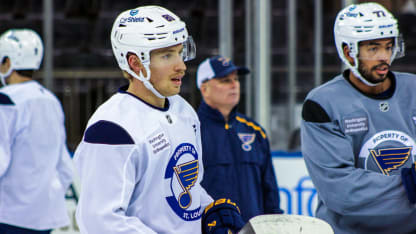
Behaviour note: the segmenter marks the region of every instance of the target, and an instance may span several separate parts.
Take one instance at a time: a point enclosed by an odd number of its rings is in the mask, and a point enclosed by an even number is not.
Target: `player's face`
[[[150,82],[153,84],[154,88],[164,96],[170,96],[175,95],[179,93],[183,78],[186,70],[186,66],[182,58],[182,53],[183,47],[182,43],[174,46],[158,49],[151,51],[151,58],[150,65],[151,77]]]
[[[382,82],[387,78],[387,74],[390,68],[391,58],[393,51],[394,40],[390,38],[386,39],[380,39],[376,40],[364,41],[360,43],[359,51],[359,65],[358,70],[363,77],[367,80],[373,83],[378,83]]]
[[[204,98],[207,103],[212,105],[216,107],[226,106],[232,108],[238,104],[240,97],[240,84],[238,76],[236,71],[235,71],[222,78],[214,78],[205,83],[206,87],[204,94]]]

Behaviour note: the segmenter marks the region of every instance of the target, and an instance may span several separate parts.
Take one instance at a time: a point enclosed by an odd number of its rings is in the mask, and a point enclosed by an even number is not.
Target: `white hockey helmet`
[[[191,36],[189,36],[185,24],[180,18],[170,11],[162,7],[156,6],[144,6],[124,11],[117,17],[113,25],[111,33],[111,41],[113,52],[120,68],[139,80],[143,82],[145,86],[160,98],[165,98],[153,86],[150,82],[150,52],[155,49],[164,48],[182,43],[184,47],[183,50],[183,60],[186,61],[193,59],[196,51],[194,43]],[[138,56],[145,68],[147,74],[146,78],[142,72],[138,75],[130,69],[127,59],[127,53],[132,53]]]
[[[363,41],[387,38],[394,38],[394,43],[393,52],[390,61],[391,62],[396,58],[404,57],[404,42],[399,34],[398,23],[394,16],[380,4],[374,3],[363,3],[361,4],[353,4],[346,7],[339,12],[336,18],[334,29],[334,33],[336,46],[339,56],[347,66],[361,81],[370,86],[378,85],[368,81],[362,77],[358,70],[359,42]],[[344,44],[348,46],[350,50],[350,55],[354,60],[354,65],[351,65],[350,63],[344,55],[343,48]]]
[[[4,73],[0,72],[0,76],[2,84],[6,85],[5,79],[11,74],[13,70],[38,70],[41,64],[43,57],[43,44],[41,39],[39,35],[34,31],[30,29],[10,29],[2,34],[0,37],[0,62],[3,62],[5,58],[9,58],[10,64],[10,68]]]

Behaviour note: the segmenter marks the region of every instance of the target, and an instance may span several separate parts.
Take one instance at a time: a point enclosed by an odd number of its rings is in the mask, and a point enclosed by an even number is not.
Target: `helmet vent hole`
[[[148,16],[147,18],[146,16],[147,21],[151,23],[152,22],[154,21],[150,18]]]

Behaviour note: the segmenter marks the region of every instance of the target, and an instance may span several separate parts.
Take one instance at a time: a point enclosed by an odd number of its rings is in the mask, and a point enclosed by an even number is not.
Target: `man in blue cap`
[[[236,110],[240,99],[240,88],[239,75],[249,74],[248,68],[235,66],[231,60],[222,56],[214,56],[203,61],[199,66],[197,72],[197,85],[201,92],[203,100],[198,110],[198,114],[201,124],[201,132],[203,156],[204,174],[202,185],[215,200],[224,197],[230,198],[239,205],[243,219],[246,223],[252,217],[262,214],[276,214],[283,213],[279,205],[279,193],[277,183],[272,164],[268,138],[264,130],[259,124]]]

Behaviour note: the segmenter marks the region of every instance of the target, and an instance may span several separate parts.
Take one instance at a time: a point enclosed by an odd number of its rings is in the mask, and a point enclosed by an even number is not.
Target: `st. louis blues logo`
[[[185,221],[190,221],[199,219],[201,215],[200,198],[197,196],[192,198],[192,191],[198,178],[199,171],[198,152],[192,144],[184,143],[178,146],[173,153],[168,163],[164,177],[170,185],[170,191],[166,199],[169,205],[175,213]]]
[[[168,14],[165,14],[161,16],[166,19],[166,20],[170,22],[175,20],[172,16]]]
[[[359,156],[358,166],[368,170],[380,172],[385,175],[396,175],[400,173],[400,168],[405,167],[410,167],[415,159],[415,142],[410,136],[403,132],[399,131],[388,130],[380,132],[368,139],[362,147]]]
[[[405,147],[401,148],[392,148],[388,149],[370,150],[371,154],[375,160],[375,161],[382,172],[384,174],[388,176],[390,171],[396,169],[405,163],[408,159],[412,149],[412,147]]]
[[[183,190],[183,191],[179,196],[179,204],[182,209],[185,209],[189,207],[192,201],[192,199],[191,195],[189,191],[194,185],[197,179],[198,175],[198,160],[193,160],[193,161],[182,164],[179,165],[174,167],[175,173],[181,186]]]
[[[250,151],[252,148],[251,144],[253,143],[255,139],[255,135],[254,133],[250,134],[246,133],[238,133],[238,137],[239,137],[243,144],[242,145],[242,149],[245,151]]]

